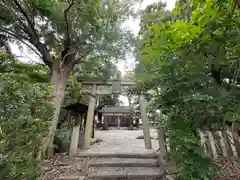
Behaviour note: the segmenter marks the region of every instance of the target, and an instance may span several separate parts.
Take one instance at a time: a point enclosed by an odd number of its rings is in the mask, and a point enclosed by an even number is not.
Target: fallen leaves
[[[81,174],[81,165],[83,164],[84,158],[79,158],[77,157],[71,158],[65,153],[61,154],[57,154],[51,159],[44,160],[44,163],[42,164],[43,172],[41,180],[58,180],[59,178],[60,177],[65,176],[69,176],[75,174]]]

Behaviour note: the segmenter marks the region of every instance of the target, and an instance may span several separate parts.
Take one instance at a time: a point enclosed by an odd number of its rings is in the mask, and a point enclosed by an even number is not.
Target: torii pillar
[[[139,100],[140,110],[141,117],[143,125],[143,132],[144,138],[145,148],[148,149],[152,149],[151,137],[150,134],[149,125],[149,121],[146,113],[146,109],[145,98],[144,94],[140,94]]]
[[[94,114],[96,102],[96,95],[97,85],[95,84],[93,85],[92,86],[92,91],[90,95],[88,110],[87,117],[86,126],[84,136],[84,141],[83,148],[85,149],[89,148],[92,134],[93,126]]]

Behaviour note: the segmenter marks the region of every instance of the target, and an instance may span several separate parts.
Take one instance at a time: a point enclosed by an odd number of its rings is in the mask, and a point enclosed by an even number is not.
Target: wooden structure
[[[103,109],[102,110],[102,116],[103,116],[102,120],[102,124],[105,124],[109,126],[107,127],[119,127],[117,128],[124,127],[128,127],[133,126],[137,123],[134,123],[134,117],[136,114],[136,110],[133,108],[129,106],[107,106]]]
[[[201,131],[199,129],[198,133],[200,137],[201,141],[202,146],[203,145],[205,152],[206,153],[214,158],[223,157],[240,157],[240,141],[239,137],[238,132],[234,131],[230,128],[223,131],[207,131],[209,130]]]
[[[239,158],[240,156],[240,141],[238,132],[234,131],[230,128],[227,129],[223,131],[198,130],[198,134],[200,138],[201,144],[204,148],[205,154],[213,158],[219,158],[226,157],[230,158],[232,157]],[[171,153],[171,149],[169,145],[169,140],[167,136],[165,136],[166,145],[166,149],[167,153]]]
[[[77,102],[78,103],[71,104],[67,106],[66,106],[62,109],[65,109],[67,112],[64,118],[61,120],[59,121],[64,121],[66,122],[70,125],[74,125],[74,126],[79,124],[80,126],[80,131],[83,131],[84,133],[86,123],[88,108],[88,106],[84,104]],[[94,114],[94,116],[98,115],[98,119],[100,117],[101,119],[102,114],[101,112],[95,109]],[[93,127],[92,138],[94,138],[94,124]],[[73,116],[73,122],[71,116]]]
[[[77,151],[78,145],[82,143],[83,143],[83,138],[82,136],[84,135],[86,128],[86,122],[87,118],[88,106],[84,104],[78,102],[74,104],[71,104],[63,108],[64,109],[67,111],[65,117],[60,120],[60,123],[67,123],[69,128],[73,127],[72,135],[71,140],[70,151],[70,155],[74,155]],[[95,130],[94,125],[95,127],[94,119],[93,121],[91,135],[92,138],[94,138],[94,133]],[[101,116],[102,113],[96,110],[94,110],[94,114],[93,118],[95,117],[95,115]]]
[[[84,148],[88,148],[90,146],[90,142],[92,130],[94,111],[94,110],[96,103],[96,99],[101,95],[116,94],[120,94],[121,92],[121,88],[125,86],[136,86],[136,83],[131,81],[121,81],[121,75],[118,71],[115,78],[110,80],[106,80],[98,78],[79,78],[78,80],[81,84],[91,86],[91,90],[80,91],[82,92],[80,93],[87,94],[88,94],[90,98],[89,101],[89,105],[87,117],[86,128],[84,136]],[[140,105],[141,117],[143,124],[143,128],[145,147],[146,149],[150,149],[152,148],[151,144],[151,140],[150,136],[148,119],[146,114],[146,110],[144,94],[140,94]],[[104,89],[103,87],[108,87],[108,89]]]

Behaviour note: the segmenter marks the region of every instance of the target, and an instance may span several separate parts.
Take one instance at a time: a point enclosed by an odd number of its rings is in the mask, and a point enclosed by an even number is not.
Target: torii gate
[[[93,123],[95,104],[96,106],[96,100],[98,96],[102,95],[117,94],[121,94],[121,87],[124,86],[136,86],[136,83],[132,81],[121,81],[121,73],[117,72],[115,78],[110,80],[105,80],[98,78],[79,78],[78,81],[82,83],[80,84],[87,85],[91,85],[93,89],[89,90],[82,90],[81,93],[90,95],[88,110],[87,117],[86,127],[84,137],[84,149],[85,149],[89,148],[90,144]],[[149,123],[146,112],[145,97],[143,93],[141,93],[140,96],[139,101],[141,118],[143,123],[143,129],[145,148],[147,149],[151,149],[152,147],[150,134],[149,127]],[[112,86],[112,89],[99,89],[99,86]]]

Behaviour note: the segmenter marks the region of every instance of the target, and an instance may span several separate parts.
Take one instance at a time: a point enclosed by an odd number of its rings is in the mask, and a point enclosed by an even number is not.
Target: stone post
[[[160,153],[161,159],[164,164],[165,164],[168,159],[166,158],[168,158],[167,155],[166,143],[165,139],[164,130],[162,127],[158,127],[157,134],[158,132],[158,141]]]
[[[162,160],[162,162],[163,160],[165,164],[167,160],[167,151],[166,146],[167,148],[166,142],[164,129],[161,124],[158,124],[157,131],[158,136],[158,140],[159,148]],[[160,117],[161,121],[163,119],[163,115],[161,111],[160,113]]]
[[[149,128],[149,123],[148,118],[146,112],[145,97],[142,93],[139,98],[140,112],[143,125],[143,132],[144,138],[145,148],[147,149],[151,149],[152,147],[151,138]]]
[[[85,149],[89,148],[91,140],[92,131],[93,123],[94,113],[95,109],[96,99],[95,97],[96,93],[97,85],[93,85],[92,87],[92,91],[90,96],[88,109],[87,118],[86,127],[84,137],[84,147],[83,145],[84,149]]]
[[[117,119],[117,128],[120,129],[120,123],[121,125],[120,117],[118,114]]]
[[[79,114],[76,115],[75,123],[73,127],[71,141],[69,154],[70,156],[74,156],[77,152],[79,139],[80,125],[80,123],[82,119],[81,120],[81,115]]]
[[[76,125],[78,126],[74,126],[73,128],[71,142],[70,146],[70,150],[69,154],[70,156],[74,156],[77,152],[79,137],[80,125]]]

